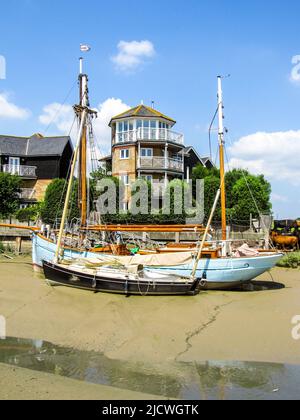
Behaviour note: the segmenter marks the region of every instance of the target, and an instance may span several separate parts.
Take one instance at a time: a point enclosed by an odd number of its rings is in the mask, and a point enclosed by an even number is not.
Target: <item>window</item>
[[[172,159],[178,161],[178,162],[182,162],[183,161],[183,157],[182,154],[173,154],[172,157]]]
[[[140,177],[142,178],[142,179],[148,182],[151,182],[151,184],[153,180],[153,176],[151,175],[144,175]]]
[[[145,157],[152,158],[153,156],[153,149],[149,148],[148,149],[146,148],[142,148],[141,151],[141,157]]]
[[[159,128],[162,129],[170,129],[170,125],[166,123],[160,122],[159,123]]]
[[[13,175],[18,175],[20,172],[20,158],[13,157],[9,157],[9,172]]]
[[[126,186],[130,185],[129,184],[129,175],[121,175],[120,178],[121,182]]]
[[[130,155],[129,149],[122,149],[120,152],[120,159],[125,160],[125,159],[129,159]]]

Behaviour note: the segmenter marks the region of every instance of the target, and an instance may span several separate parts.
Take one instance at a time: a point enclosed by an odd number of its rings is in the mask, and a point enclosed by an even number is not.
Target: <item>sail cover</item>
[[[124,266],[136,266],[159,267],[169,267],[181,265],[187,265],[193,262],[192,252],[180,253],[176,252],[178,253],[160,254],[143,255],[127,256],[103,256],[95,258],[85,258],[84,262],[93,265],[101,265],[104,263],[108,264],[110,263],[114,264],[118,263]]]

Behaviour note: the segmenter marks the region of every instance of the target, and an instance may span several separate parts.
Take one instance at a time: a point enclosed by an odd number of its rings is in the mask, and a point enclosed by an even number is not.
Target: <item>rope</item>
[[[64,183],[64,187],[62,192],[58,208],[56,213],[55,220],[58,220],[58,216],[65,194],[68,183],[68,180],[70,175],[71,167],[74,156],[74,152],[73,150],[72,158],[70,161],[69,165],[66,179]],[[73,122],[69,131],[69,136],[70,136],[76,121],[77,117],[75,115],[73,121]]]
[[[66,103],[70,96],[76,84],[77,84],[77,79],[73,84],[67,95],[63,101],[63,103],[62,103],[52,119],[48,125],[45,131],[45,135],[46,134],[52,125],[53,123],[61,112],[61,111],[63,107]]]
[[[212,161],[212,145],[211,134],[213,125],[215,120],[218,113],[219,107],[219,103],[218,106],[214,115],[211,123],[209,129],[209,141],[210,157]]]

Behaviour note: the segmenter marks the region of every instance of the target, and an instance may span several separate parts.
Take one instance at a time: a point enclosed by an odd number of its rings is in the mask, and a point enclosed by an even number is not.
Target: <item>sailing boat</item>
[[[96,113],[89,108],[88,91],[88,76],[82,73],[82,60],[80,66],[80,105],[74,107],[80,122],[80,127],[71,167],[68,185],[57,243],[55,245],[55,252],[54,259],[43,259],[43,268],[46,279],[52,283],[99,292],[121,293],[127,295],[131,294],[164,295],[195,295],[199,293],[200,279],[171,274],[156,273],[149,270],[144,270],[144,266],[132,264],[127,266],[117,261],[107,259],[103,262],[98,261],[92,265],[87,266],[87,260],[78,261],[78,254],[74,250],[73,260],[66,260],[66,250],[63,245],[68,210],[71,197],[76,166],[79,160],[80,186],[81,229],[85,229],[87,225],[87,141],[87,126],[88,118]],[[34,244],[34,257],[45,239],[40,236],[36,236]],[[73,249],[68,250],[73,254]]]
[[[221,184],[200,246],[196,254],[192,252],[154,255],[136,255],[131,257],[110,256],[88,250],[78,250],[62,245],[69,199],[71,195],[73,178],[78,157],[81,170],[80,192],[81,196],[81,226],[86,228],[87,214],[86,151],[86,124],[87,118],[93,111],[89,110],[88,93],[88,80],[87,75],[83,74],[81,65],[80,78],[81,95],[81,103],[75,109],[81,121],[77,144],[74,154],[64,211],[57,243],[51,241],[39,234],[33,234],[33,260],[38,266],[42,264],[46,278],[53,283],[95,291],[128,294],[181,294],[196,295],[200,289],[226,289],[235,287],[252,280],[275,266],[283,254],[271,252],[260,253],[254,251],[254,255],[241,257],[227,256],[226,201],[224,151],[223,103],[221,77],[218,78],[219,136]],[[204,251],[205,244],[217,205],[221,196],[222,208],[222,245],[223,255],[215,258],[206,258]]]

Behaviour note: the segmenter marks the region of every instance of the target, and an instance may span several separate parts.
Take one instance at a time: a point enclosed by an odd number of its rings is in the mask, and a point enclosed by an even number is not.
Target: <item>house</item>
[[[22,180],[21,201],[21,207],[26,207],[44,199],[46,189],[53,179],[58,178],[67,178],[69,168],[73,152],[73,147],[70,137],[44,137],[40,134],[36,134],[28,138],[26,137],[0,136],[0,171],[20,176]]]
[[[175,179],[186,179],[189,169],[194,167],[198,163],[208,167],[214,164],[207,158],[202,159],[198,154],[193,147],[186,148],[184,142],[184,135],[175,131],[174,128],[176,121],[156,110],[142,104],[123,113],[112,118],[109,125],[111,129],[111,155],[104,157],[100,161],[109,174],[122,180],[124,185],[128,187],[135,181],[142,178],[153,183],[153,190],[154,194],[159,194],[160,188],[155,188],[158,183],[162,184],[166,187],[169,182]],[[125,211],[128,207],[130,197],[129,193],[125,196],[124,207]]]
[[[211,158],[209,157],[201,157],[193,146],[190,146],[185,148],[185,159],[184,163],[185,173],[185,180],[189,180],[192,173],[193,168],[199,164],[200,164],[207,168],[207,169],[211,169],[215,166]]]

